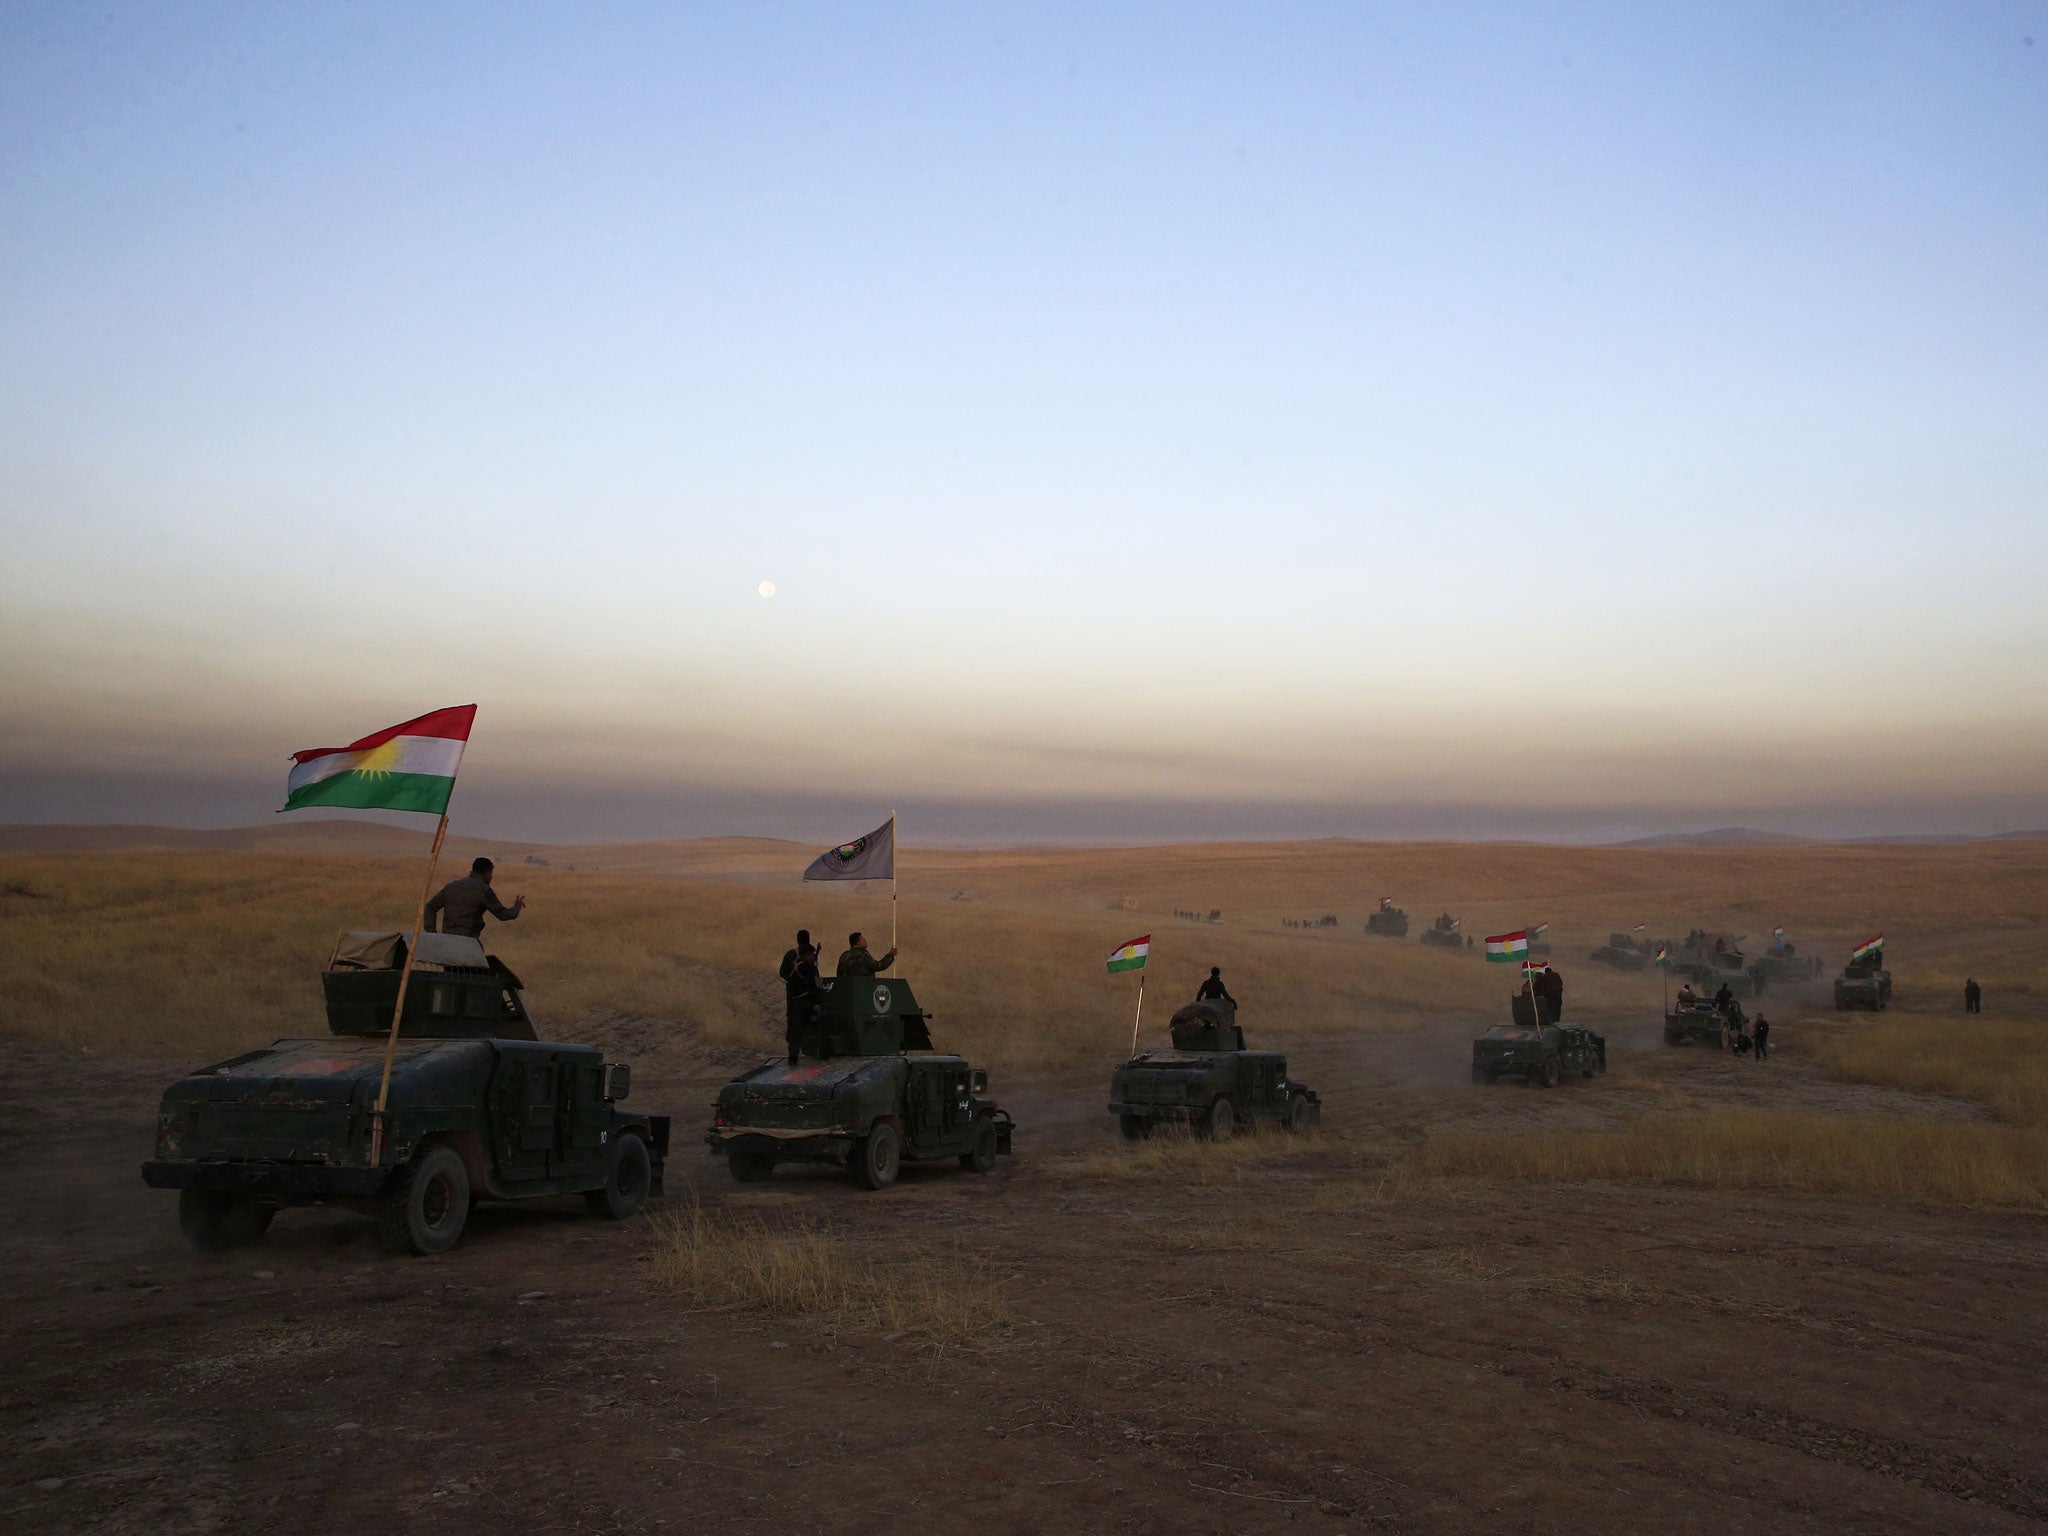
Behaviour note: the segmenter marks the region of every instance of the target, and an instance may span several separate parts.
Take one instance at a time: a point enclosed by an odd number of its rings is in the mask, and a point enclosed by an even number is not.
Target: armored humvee
[[[1819,973],[1819,963],[1815,958],[1798,954],[1795,944],[1780,939],[1771,944],[1750,969],[1761,979],[1770,983],[1792,982],[1796,983],[1817,980]]]
[[[1464,935],[1460,932],[1459,921],[1444,913],[1419,935],[1419,941],[1422,945],[1461,948],[1466,947]]]
[[[1369,915],[1366,922],[1366,932],[1375,936],[1394,938],[1406,937],[1410,922],[1404,911],[1392,905],[1390,901],[1382,899],[1379,908]]]
[[[1869,960],[1848,964],[1834,982],[1834,1006],[1837,1011],[1861,1008],[1873,1011],[1882,1011],[1887,1008],[1892,994],[1892,979],[1881,952]]]
[[[1652,952],[1628,933],[1611,933],[1607,945],[1593,951],[1589,957],[1591,961],[1623,971],[1641,971],[1651,962]]]
[[[1227,1139],[1239,1125],[1276,1124],[1297,1132],[1320,1124],[1320,1097],[1306,1086],[1290,1080],[1284,1054],[1246,1049],[1233,1002],[1222,999],[1190,1003],[1177,1010],[1170,1021],[1173,1049],[1140,1053],[1112,1072],[1109,1107],[1125,1139],[1143,1139],[1160,1123],[1185,1124],[1208,1139]]]
[[[1688,1001],[1682,999],[1664,1018],[1663,1043],[1674,1046],[1700,1045],[1717,1049],[1725,1047],[1733,1049],[1737,1040],[1747,1040],[1747,1018],[1739,1003],[1732,1001],[1724,1009],[1707,997]]]
[[[841,1162],[863,1187],[876,1191],[895,1183],[902,1161],[957,1157],[963,1167],[982,1174],[991,1170],[998,1155],[1011,1153],[1014,1127],[1010,1114],[988,1097],[987,1072],[972,1070],[961,1056],[933,1052],[927,1021],[908,984],[900,978],[844,977],[826,981],[813,1021],[799,1034],[800,1064],[772,1059],[721,1088],[706,1145],[726,1158],[734,1179],[747,1182],[768,1178],[778,1162]]]
[[[1472,1081],[1489,1085],[1502,1076],[1519,1076],[1528,1084],[1551,1087],[1571,1072],[1589,1079],[1606,1071],[1605,1038],[1584,1026],[1561,1024],[1552,1016],[1548,999],[1519,994],[1511,998],[1511,1023],[1491,1027],[1472,1044]]]
[[[391,1247],[415,1253],[443,1252],[459,1239],[473,1201],[582,1194],[594,1212],[623,1220],[661,1190],[670,1121],[623,1110],[630,1073],[591,1047],[538,1041],[517,978],[471,937],[421,933],[391,1061],[389,1094],[378,1156],[370,1158],[371,1128],[408,935],[358,932],[342,935],[322,977],[330,1037],[283,1040],[192,1073],[167,1089],[160,1108],[154,1158],[141,1166],[146,1184],[180,1191],[179,1219],[188,1240],[204,1251],[256,1242],[282,1207],[333,1203],[370,1215]]]
[[[1716,992],[1725,985],[1736,995],[1754,996],[1758,986],[1743,953],[1736,945],[1738,941],[1722,935],[1709,935],[1695,931],[1683,948],[1673,952],[1670,958],[1670,969],[1709,993]]]

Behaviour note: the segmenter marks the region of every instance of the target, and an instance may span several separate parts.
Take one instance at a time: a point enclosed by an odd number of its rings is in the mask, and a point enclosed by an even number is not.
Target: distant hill
[[[1668,833],[1624,841],[1610,845],[1622,848],[1661,848],[1684,847],[1711,848],[1740,848],[1815,845],[1819,840],[1803,836],[1738,827],[1730,827],[1695,833]]]

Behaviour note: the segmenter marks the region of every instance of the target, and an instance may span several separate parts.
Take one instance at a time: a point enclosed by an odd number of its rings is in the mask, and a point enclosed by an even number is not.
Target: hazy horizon
[[[480,704],[457,820],[555,840],[758,831],[831,842],[898,808],[947,839],[1362,835],[1612,839],[1733,824],[1823,836],[1990,832],[2048,825],[2048,368],[2047,1],[1989,8],[1163,7],[571,11],[19,4],[0,13],[0,524],[0,820],[249,823],[281,801],[285,757],[453,703]]]

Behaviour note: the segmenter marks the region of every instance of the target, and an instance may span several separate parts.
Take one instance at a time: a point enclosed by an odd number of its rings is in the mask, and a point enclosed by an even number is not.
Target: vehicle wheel
[[[1553,1057],[1544,1062],[1540,1079],[1540,1085],[1545,1088],[1555,1087],[1561,1079],[1561,1072],[1558,1060]]]
[[[651,1187],[651,1161],[645,1142],[637,1133],[628,1132],[612,1137],[609,1149],[606,1184],[602,1188],[585,1193],[586,1204],[593,1213],[614,1220],[624,1220],[637,1213],[643,1205]]]
[[[901,1165],[901,1142],[895,1127],[887,1121],[881,1121],[857,1144],[850,1162],[857,1182],[868,1190],[880,1190],[888,1187],[896,1181]]]
[[[997,1134],[993,1120],[985,1116],[977,1120],[968,1151],[960,1155],[959,1162],[963,1168],[976,1173],[988,1173],[994,1168],[997,1156]]]
[[[1289,1107],[1286,1123],[1287,1129],[1297,1134],[1305,1133],[1316,1126],[1317,1120],[1316,1107],[1311,1105],[1305,1094],[1290,1095]]]
[[[733,1179],[742,1183],[763,1181],[771,1177],[776,1161],[771,1155],[747,1152],[735,1147],[728,1149],[728,1167]]]
[[[1220,1096],[1211,1104],[1203,1125],[1203,1133],[1207,1139],[1220,1142],[1229,1140],[1235,1131],[1234,1107],[1228,1098]]]
[[[208,1252],[224,1251],[261,1241],[277,1209],[249,1195],[187,1188],[180,1191],[179,1218],[180,1228],[196,1250]]]
[[[444,1252],[457,1242],[465,1225],[472,1197],[464,1162],[450,1147],[435,1145],[395,1172],[385,1189],[376,1215],[383,1239],[394,1251],[424,1255]]]
[[[1134,1141],[1147,1139],[1151,1132],[1151,1122],[1147,1117],[1126,1113],[1119,1117],[1119,1129],[1124,1139]]]

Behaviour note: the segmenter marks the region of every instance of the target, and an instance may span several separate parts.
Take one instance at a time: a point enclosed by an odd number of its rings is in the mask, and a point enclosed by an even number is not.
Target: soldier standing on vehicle
[[[1753,1038],[1754,1048],[1754,1060],[1761,1062],[1767,1058],[1768,1050],[1768,1038],[1770,1027],[1767,1019],[1760,1014],[1755,1022]]]
[[[808,930],[801,929],[796,932],[794,946],[785,952],[779,966],[779,975],[786,983],[806,950],[812,950],[811,937]]]
[[[848,947],[837,960],[835,976],[873,976],[888,968],[898,951],[893,945],[879,960],[871,955],[860,932],[853,932],[848,937]]]
[[[1220,967],[1212,967],[1209,976],[1198,988],[1197,1001],[1223,1000],[1235,1007],[1235,1000],[1228,992],[1220,978]]]
[[[1725,1014],[1731,1013],[1735,995],[1725,981],[1714,996],[1714,1006]]]
[[[424,910],[423,931],[481,938],[486,913],[503,921],[516,920],[526,904],[523,894],[517,896],[509,908],[498,902],[490,883],[494,865],[489,858],[479,857],[473,860],[470,875],[448,883],[430,899]]]
[[[1548,1000],[1551,1022],[1561,1021],[1564,986],[1560,973],[1553,968],[1538,974],[1535,980],[1536,989]]]
[[[1697,998],[1692,989],[1690,981],[1681,986],[1676,1000],[1678,1008],[1682,1012],[1690,1008],[1697,1002]]]
[[[800,1036],[812,1020],[819,992],[818,950],[810,944],[807,933],[802,933],[799,949],[793,952],[795,959],[784,974],[786,1001],[786,1025],[785,1034],[789,1066],[798,1065]]]
[[[1966,980],[1964,991],[1966,1013],[1976,1014],[1981,1012],[1981,1002],[1982,990],[1979,984],[1972,978]]]

